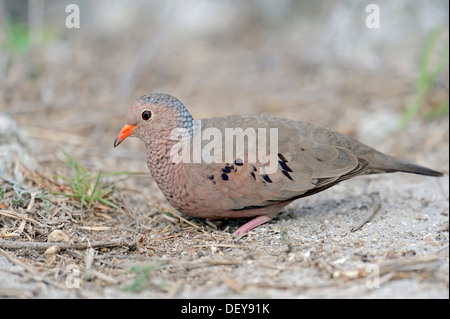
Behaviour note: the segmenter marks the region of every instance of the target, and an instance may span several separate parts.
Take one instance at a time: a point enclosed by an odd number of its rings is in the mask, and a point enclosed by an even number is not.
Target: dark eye
[[[142,111],[141,116],[142,120],[147,121],[151,119],[152,115],[152,111],[147,109]]]

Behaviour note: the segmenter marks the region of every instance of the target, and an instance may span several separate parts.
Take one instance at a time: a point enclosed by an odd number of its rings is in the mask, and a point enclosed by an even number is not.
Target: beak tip
[[[136,129],[137,125],[127,125],[129,124],[125,125],[116,138],[114,142],[114,148],[118,146],[123,140],[129,136],[130,136],[134,129]]]

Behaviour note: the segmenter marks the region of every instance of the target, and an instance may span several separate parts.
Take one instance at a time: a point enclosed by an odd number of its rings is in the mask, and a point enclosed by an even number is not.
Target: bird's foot
[[[267,222],[273,218],[274,217],[265,216],[264,214],[253,219],[237,229],[233,234],[234,235],[241,235],[246,233],[256,227],[262,224]]]

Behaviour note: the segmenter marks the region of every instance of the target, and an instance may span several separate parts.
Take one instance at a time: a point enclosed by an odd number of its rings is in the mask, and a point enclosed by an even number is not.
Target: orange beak
[[[133,131],[133,130],[137,128],[137,125],[127,125],[129,124],[125,125],[119,133],[117,137],[114,142],[114,147],[117,147],[123,140],[129,136],[130,136]]]

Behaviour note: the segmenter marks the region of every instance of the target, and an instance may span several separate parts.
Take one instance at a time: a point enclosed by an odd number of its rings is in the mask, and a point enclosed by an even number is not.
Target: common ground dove
[[[126,119],[126,123],[114,142],[116,148],[127,136],[136,136],[145,143],[148,168],[160,189],[172,206],[184,214],[195,217],[213,219],[254,217],[233,233],[242,234],[272,219],[287,205],[296,199],[317,193],[355,176],[378,173],[403,172],[442,177],[442,173],[381,153],[352,138],[314,124],[262,115],[237,115],[195,121],[182,103],[176,98],[168,94],[151,94],[140,97],[130,106]]]

